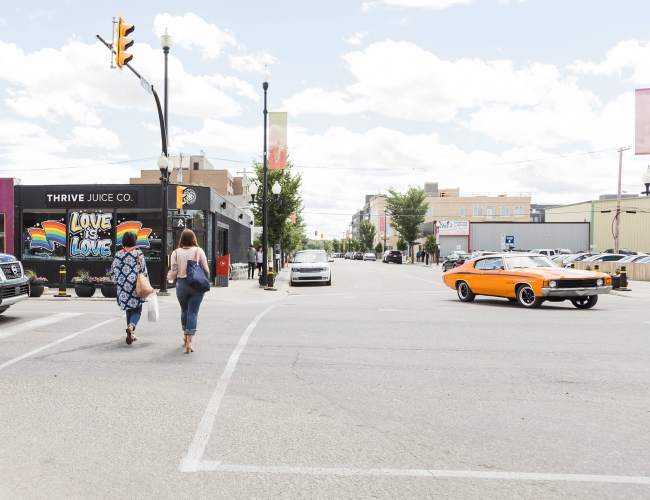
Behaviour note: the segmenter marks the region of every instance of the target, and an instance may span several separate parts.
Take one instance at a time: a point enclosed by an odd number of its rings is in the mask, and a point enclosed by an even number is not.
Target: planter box
[[[78,297],[88,298],[93,296],[95,292],[95,285],[91,283],[86,284],[75,284],[74,288],[76,293]]]
[[[612,276],[612,285],[613,289],[616,289],[620,288],[620,276]]]
[[[117,296],[117,288],[114,282],[105,282],[101,284],[100,289],[103,296],[109,298],[116,298]]]
[[[29,297],[39,297],[44,293],[45,285],[44,283],[38,283],[30,282],[29,285]]]

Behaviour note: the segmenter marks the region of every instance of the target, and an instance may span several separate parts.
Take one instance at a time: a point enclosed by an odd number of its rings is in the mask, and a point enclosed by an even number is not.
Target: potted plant
[[[29,280],[29,297],[40,297],[44,292],[45,285],[44,285],[47,281],[46,277],[37,276],[35,271],[31,269],[26,269],[24,274]]]
[[[83,269],[77,270],[77,276],[73,277],[71,281],[75,286],[75,292],[78,297],[92,297],[95,292],[95,284],[88,271]]]
[[[106,274],[102,277],[96,278],[97,282],[101,285],[100,289],[103,296],[109,298],[117,298],[117,289],[116,285],[112,280],[110,269],[106,269]]]
[[[620,288],[620,269],[616,269],[615,273],[609,273],[612,279],[612,289],[616,289]]]

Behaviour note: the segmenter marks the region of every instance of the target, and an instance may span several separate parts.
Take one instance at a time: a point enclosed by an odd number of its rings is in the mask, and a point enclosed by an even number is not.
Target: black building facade
[[[14,253],[22,262],[25,269],[32,269],[52,283],[58,283],[59,269],[62,264],[66,266],[68,283],[82,269],[89,271],[91,276],[100,277],[105,275],[116,252],[121,249],[121,240],[124,232],[131,231],[138,235],[138,248],[144,253],[152,285],[159,288],[162,272],[161,266],[162,240],[162,189],[159,184],[151,185],[89,185],[43,186],[18,185],[14,187]],[[183,195],[187,203],[180,209],[169,209],[166,219],[168,229],[167,256],[177,247],[181,231],[189,226],[196,233],[199,245],[205,250],[214,279],[216,258],[230,253],[231,262],[246,262],[246,252],[251,241],[252,221],[250,217],[209,187],[188,185]],[[176,207],[176,186],[169,186],[169,207]]]

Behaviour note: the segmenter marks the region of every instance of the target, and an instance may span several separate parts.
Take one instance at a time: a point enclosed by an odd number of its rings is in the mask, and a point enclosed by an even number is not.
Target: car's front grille
[[[298,277],[297,280],[325,280],[328,278],[324,277]]]
[[[4,274],[7,279],[17,279],[22,277],[21,269],[19,263],[8,263],[6,264],[0,264],[0,268]]]
[[[593,279],[564,279],[558,280],[558,288],[573,288],[594,287],[598,286],[594,277]]]
[[[3,299],[9,298],[14,296],[28,294],[29,292],[29,285],[27,283],[17,286],[9,286],[3,289],[2,296]]]
[[[295,268],[294,271],[297,272],[306,273],[310,273],[321,272],[325,270],[324,268]]]

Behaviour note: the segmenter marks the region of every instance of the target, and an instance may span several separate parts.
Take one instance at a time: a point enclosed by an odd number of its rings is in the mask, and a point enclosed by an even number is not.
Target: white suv
[[[11,255],[0,253],[0,315],[12,305],[22,301],[27,300],[29,293],[29,281],[24,275],[22,264]]]
[[[545,255],[549,257],[557,255],[558,253],[560,253],[553,249],[533,249],[528,253]]]

